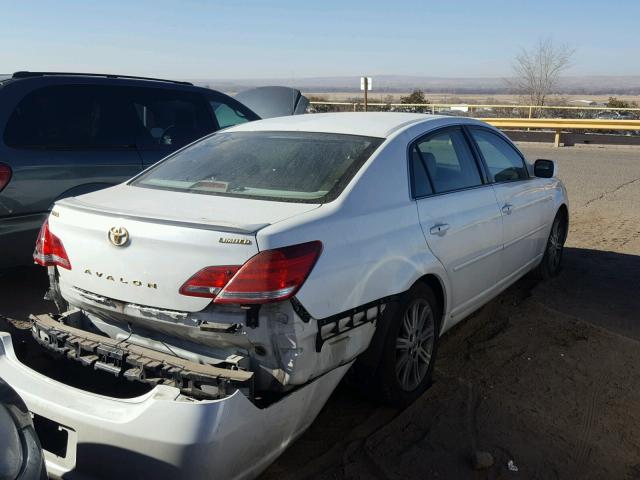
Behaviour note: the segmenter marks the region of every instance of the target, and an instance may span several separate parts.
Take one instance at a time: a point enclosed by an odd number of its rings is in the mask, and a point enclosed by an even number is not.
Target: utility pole
[[[368,108],[368,77],[366,76],[364,76],[364,111],[367,112]]]
[[[362,78],[361,76],[360,89],[365,92],[364,93],[364,111],[366,112],[368,109],[368,90],[370,90],[372,86],[372,81],[371,77],[363,76]]]

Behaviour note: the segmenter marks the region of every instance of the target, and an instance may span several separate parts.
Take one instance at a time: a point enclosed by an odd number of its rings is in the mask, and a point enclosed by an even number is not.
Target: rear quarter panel
[[[425,273],[435,273],[446,286],[445,271],[428,249],[418,220],[416,204],[409,196],[407,166],[405,159],[406,146],[402,139],[386,141],[363,167],[338,199],[311,212],[273,225],[258,232],[257,239],[260,250],[316,240],[323,241],[323,251],[311,274],[296,296],[314,318],[324,318],[390,295],[404,292]]]

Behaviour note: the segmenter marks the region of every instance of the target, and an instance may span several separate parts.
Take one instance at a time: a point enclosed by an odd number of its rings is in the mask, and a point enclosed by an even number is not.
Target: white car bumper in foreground
[[[157,386],[146,394],[136,398],[118,399],[90,393],[53,380],[27,367],[16,358],[9,333],[0,333],[0,376],[18,392],[31,412],[54,423],[60,432],[57,438],[66,440],[66,446],[57,449],[60,456],[46,451],[46,462],[49,475],[55,477],[124,478],[128,477],[165,478],[253,478],[268,466],[314,419],[350,365],[341,366],[265,408],[260,410],[238,391],[223,400],[195,401],[182,396],[175,387]]]

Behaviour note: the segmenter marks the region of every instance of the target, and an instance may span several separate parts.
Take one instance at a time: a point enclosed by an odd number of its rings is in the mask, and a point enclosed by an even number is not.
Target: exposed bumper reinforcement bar
[[[232,393],[237,389],[247,389],[247,394],[251,391],[253,373],[248,371],[227,369],[205,364],[201,364],[122,341],[91,333],[62,323],[49,315],[30,316],[33,322],[32,333],[36,341],[45,347],[69,358],[80,362],[86,366],[105,371],[132,381],[138,381],[155,385],[169,385],[180,389],[183,394],[198,398],[221,398]]]

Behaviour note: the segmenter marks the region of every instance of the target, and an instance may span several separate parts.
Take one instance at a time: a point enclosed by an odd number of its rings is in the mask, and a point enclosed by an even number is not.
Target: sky
[[[270,1],[249,0],[221,1],[187,0],[18,1],[0,0],[0,73],[25,70],[115,73],[183,79],[296,78],[353,75],[412,75],[450,77],[503,77],[509,75],[512,62],[519,49],[532,47],[538,39],[549,37],[557,44],[567,44],[576,49],[568,75],[640,75],[640,0],[598,0],[567,1],[555,0],[521,1],[394,0],[382,2],[372,0]]]

